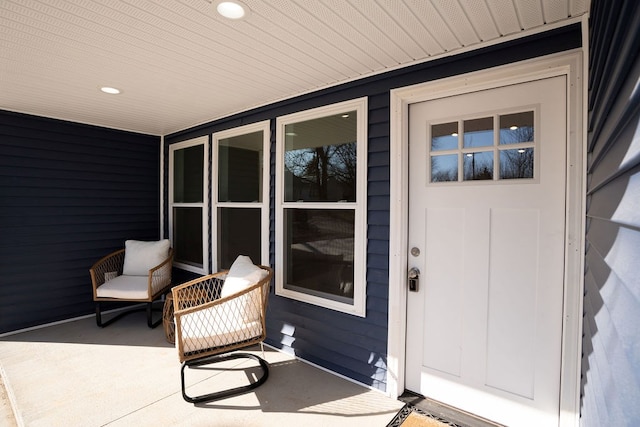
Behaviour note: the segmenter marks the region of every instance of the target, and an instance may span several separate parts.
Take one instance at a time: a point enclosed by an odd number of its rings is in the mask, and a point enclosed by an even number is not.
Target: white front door
[[[408,268],[419,270],[416,292],[408,292],[406,354],[406,388],[460,409],[506,425],[558,426],[559,415],[565,236],[565,194],[567,135],[567,81],[564,75],[412,104],[409,109],[409,205]]]

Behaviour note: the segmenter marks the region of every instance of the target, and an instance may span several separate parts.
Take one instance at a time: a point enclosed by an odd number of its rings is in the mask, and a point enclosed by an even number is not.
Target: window
[[[214,167],[212,191],[212,228],[217,231],[212,239],[214,270],[228,269],[238,255],[249,255],[254,263],[268,264],[269,234],[269,213],[268,209],[269,195],[269,122],[267,121],[213,134],[213,159]]]
[[[529,110],[514,113],[502,114],[439,123],[430,125],[429,163],[431,182],[459,182],[468,181],[521,179],[534,178],[534,160],[535,149],[534,126],[534,111]]]
[[[205,136],[171,145],[169,149],[169,210],[170,238],[174,251],[174,265],[180,268],[197,273],[205,274],[209,273],[209,264],[208,243],[205,239],[208,234],[208,218],[206,214],[208,205],[208,137]]]
[[[356,315],[365,316],[366,279],[366,165],[367,147],[366,124],[367,105],[366,98],[355,100],[277,118],[276,186],[276,294]]]

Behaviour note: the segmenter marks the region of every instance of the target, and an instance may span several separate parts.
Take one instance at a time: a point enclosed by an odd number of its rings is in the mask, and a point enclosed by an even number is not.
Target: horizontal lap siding
[[[367,271],[367,312],[364,318],[349,315],[270,294],[267,318],[267,343],[330,370],[380,390],[386,390],[389,279],[390,163],[390,90],[439,78],[495,66],[579,47],[581,40],[579,25],[575,25],[513,42],[402,69],[309,94],[167,136],[164,141],[170,144],[218,131],[262,120],[271,120],[270,249],[270,262],[275,265],[275,240],[278,236],[274,228],[275,208],[275,121],[278,116],[364,96],[368,97]]]
[[[637,87],[640,77],[640,7],[636,1],[601,1],[592,3],[589,84],[589,117],[586,257],[582,375],[581,426],[615,425],[620,426],[640,426],[640,313],[640,138],[640,94]]]
[[[367,316],[363,318],[349,315],[278,297],[272,297],[269,310],[267,342],[306,360],[363,383],[385,391],[386,385],[386,350],[388,294],[389,144],[388,107],[388,94],[369,97],[368,144],[368,201],[367,226],[368,234],[367,257]],[[376,157],[377,161],[371,161],[372,157]]]
[[[0,265],[0,333],[91,313],[94,309],[88,269],[95,261],[109,252],[122,247],[126,238],[156,239],[159,232],[159,138],[143,135],[0,111]]]

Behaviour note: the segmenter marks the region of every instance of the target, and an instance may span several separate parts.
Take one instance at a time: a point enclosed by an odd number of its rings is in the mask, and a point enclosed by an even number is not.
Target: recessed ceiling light
[[[108,94],[119,94],[122,92],[119,89],[112,87],[105,86],[100,88],[101,91]]]
[[[216,4],[216,9],[219,14],[224,17],[230,19],[236,20],[245,18],[248,12],[248,8],[240,2],[236,1],[221,1]]]
[[[509,128],[509,129],[513,131],[513,130],[517,130],[518,128],[519,127],[514,125]]]

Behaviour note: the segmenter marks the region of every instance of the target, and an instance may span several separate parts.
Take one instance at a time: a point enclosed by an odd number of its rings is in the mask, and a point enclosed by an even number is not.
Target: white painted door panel
[[[416,267],[421,271],[419,291],[408,293],[406,384],[408,389],[461,409],[507,425],[558,426],[564,268],[566,145],[566,77],[555,77],[525,83],[444,98],[410,105],[410,152],[409,225],[408,248],[419,247],[420,256],[409,255],[409,268]],[[498,116],[523,109],[535,111],[534,178],[430,183],[430,125],[472,117]],[[500,161],[500,151],[495,148],[495,164]]]

